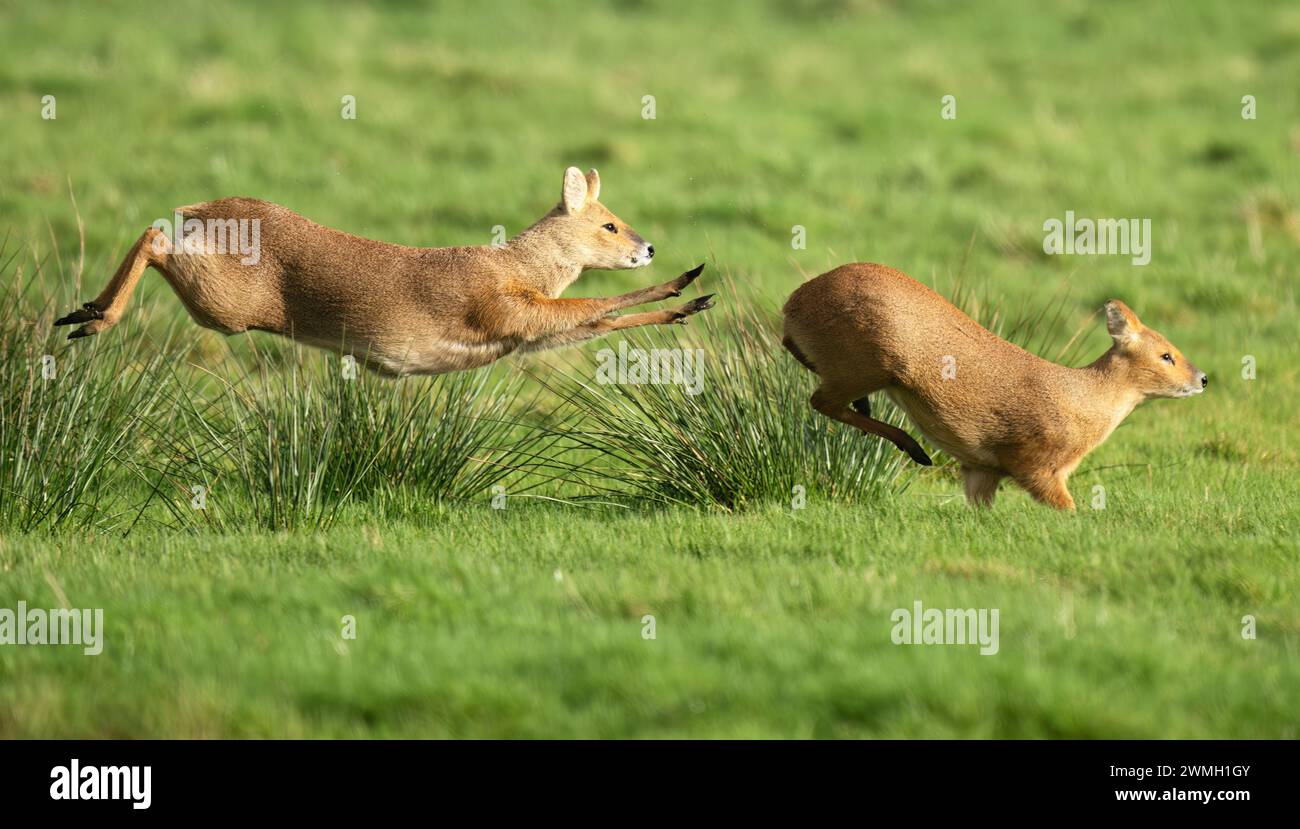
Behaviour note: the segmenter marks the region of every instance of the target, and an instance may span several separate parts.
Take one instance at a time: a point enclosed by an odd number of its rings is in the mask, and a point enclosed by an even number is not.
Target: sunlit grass
[[[1290,2],[1069,5],[800,2],[403,5],[169,3],[181,26],[160,26],[153,11],[56,2],[9,4],[0,31],[0,233],[8,229],[0,333],[0,602],[105,608],[105,653],[93,658],[56,648],[0,647],[0,736],[397,736],[1298,737],[1300,620],[1297,294],[1300,20]],[[194,325],[161,277],[147,273],[122,325],[102,336],[66,345],[49,321],[95,295],[139,232],[178,205],[233,194],[267,198],[350,233],[411,245],[488,244],[497,224],[513,234],[551,207],[566,165],[600,168],[604,203],[658,248],[652,270],[586,273],[567,295],[619,294],[709,259],[700,284],[719,304],[684,331],[644,331],[628,344],[704,347],[704,392],[595,384],[596,354],[617,338],[442,380],[344,379],[338,358],[255,334],[227,339]],[[1007,487],[992,511],[968,510],[951,467],[901,467],[898,450],[815,415],[806,404],[816,380],[773,344],[771,311],[803,280],[848,261],[881,261],[927,283],[1014,343],[1075,366],[1109,345],[1096,314],[1105,298],[1120,297],[1211,376],[1207,395],[1140,406],[1070,479],[1079,512],[1057,515]],[[928,606],[1001,608],[1000,654],[891,645],[889,613],[920,599]],[[1081,215],[1151,218],[1153,259],[1043,256],[1041,223],[1069,208]],[[356,96],[358,119],[340,118],[341,96]],[[1240,117],[1244,94],[1258,97],[1258,119]],[[340,638],[343,616],[357,618],[358,639]],[[40,117],[44,95],[58,99],[57,120]],[[939,117],[947,94],[957,98],[957,119]],[[1244,616],[1257,619],[1257,639],[1241,637]],[[41,377],[43,356],[55,358],[56,380]]]

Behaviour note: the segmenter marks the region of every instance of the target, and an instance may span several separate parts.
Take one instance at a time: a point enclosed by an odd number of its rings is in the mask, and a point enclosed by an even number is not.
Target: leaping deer
[[[922,433],[960,462],[968,503],[991,507],[1002,478],[1009,477],[1039,501],[1062,510],[1075,508],[1066,481],[1085,455],[1100,445],[1138,404],[1152,398],[1182,398],[1203,392],[1209,379],[1161,334],[1145,326],[1125,303],[1111,299],[1104,306],[1112,347],[1088,367],[1071,368],[1039,358],[989,332],[930,288],[889,267],[861,262],[842,266],[802,284],[784,306],[784,345],[798,361],[818,375],[821,383],[809,402],[818,413],[890,441],[921,465],[931,465],[931,459],[908,432],[872,417],[869,394],[884,390]]]
[[[561,203],[534,224],[501,246],[417,248],[371,240],[324,227],[282,206],[257,199],[233,197],[176,209],[183,225],[171,236],[155,225],[142,233],[101,295],[54,323],[81,324],[68,339],[102,333],[119,323],[139,279],[148,266],[160,271],[198,324],[230,335],[260,329],[354,357],[384,375],[436,374],[479,367],[514,352],[527,352],[573,344],[637,326],[678,323],[713,306],[711,294],[672,309],[616,316],[620,310],[677,296],[702,273],[703,264],[667,283],[608,298],[563,298],[559,295],[587,269],[636,269],[651,264],[655,248],[600,203],[600,176],[570,167],[564,173]],[[220,239],[251,222],[258,247],[254,256],[241,256],[239,250],[213,250],[212,227]]]

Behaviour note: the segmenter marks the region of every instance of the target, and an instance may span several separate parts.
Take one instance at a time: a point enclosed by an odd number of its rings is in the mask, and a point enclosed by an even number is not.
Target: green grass
[[[643,2],[378,6],[173,3],[174,24],[128,5],[0,4],[0,228],[9,230],[0,321],[0,605],[104,607],[105,650],[0,646],[0,737],[277,736],[1300,737],[1300,571],[1296,256],[1300,241],[1300,12],[1285,2],[1020,5],[859,2],[694,4]],[[554,203],[564,165],[600,168],[604,202],[660,250],[652,273],[588,273],[574,294],[618,293],[710,261],[700,289],[720,294],[715,321],[653,336],[709,349],[703,396],[653,388],[599,387],[572,398],[606,341],[453,379],[339,382],[337,359],[257,335],[229,340],[195,327],[157,274],[147,274],[125,324],[94,341],[65,345],[48,323],[97,291],[142,229],[177,206],[233,193],[267,198],[348,231],[412,245],[487,243],[497,223],[515,233]],[[893,475],[894,453],[805,412],[813,383],[755,327],[804,277],[853,259],[887,262],[938,288],[1042,354],[1057,355],[1079,325],[1089,326],[1063,359],[1089,360],[1108,344],[1093,312],[1117,295],[1211,375],[1208,395],[1141,406],[1070,481],[1080,511],[1057,515],[1005,486],[992,512],[969,511],[950,466]],[[1081,216],[1152,218],[1153,261],[1041,255],[1042,221],[1071,209]],[[890,613],[919,599],[928,607],[999,608],[1001,651],[892,645]],[[192,484],[210,487],[209,513],[188,509]],[[792,510],[787,490],[807,478],[807,508]],[[695,454],[665,454],[655,426]],[[60,366],[52,385],[39,377],[44,353]],[[958,98],[956,121],[938,117],[945,94]],[[1258,120],[1239,117],[1244,94],[1257,97]],[[346,94],[357,96],[357,120],[338,117]],[[791,249],[791,226],[807,228],[807,250]],[[847,486],[859,460],[874,486]],[[40,119],[45,94],[57,96],[57,119]],[[641,119],[643,95],[656,95],[657,119]],[[1258,639],[1241,638],[1244,615],[1256,617]],[[340,637],[343,616],[356,617],[356,639]],[[493,485],[512,496],[494,510]]]
[[[1232,489],[1195,504],[1179,546],[1152,544],[1150,526],[1191,496],[1134,485],[1105,513],[1058,516],[1026,507],[979,515],[950,500],[810,508],[797,514],[778,507],[740,516],[586,511],[537,505],[448,510],[430,528],[360,527],[314,536],[296,534],[142,538],[69,550],[57,542],[29,538],[5,544],[6,582],[30,600],[53,598],[47,572],[76,603],[105,603],[106,647],[99,658],[47,647],[6,655],[0,730],[10,736],[399,736],[1188,736],[1296,736],[1297,634],[1292,540],[1266,505],[1243,508]],[[1001,652],[988,658],[971,649],[891,645],[889,613],[918,599],[933,607],[1000,607]],[[1261,638],[1243,642],[1238,621],[1245,612],[1257,615]],[[344,615],[356,617],[356,640],[339,638]],[[656,639],[642,639],[644,615],[654,615]]]

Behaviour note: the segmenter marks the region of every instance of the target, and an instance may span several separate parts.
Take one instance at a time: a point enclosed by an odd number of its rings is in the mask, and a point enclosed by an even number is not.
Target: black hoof
[[[673,282],[673,289],[672,296],[680,296],[683,289],[690,285],[703,271],[705,265],[702,263],[695,268],[682,274],[678,279]]]
[[[907,447],[902,447],[907,454],[918,464],[924,466],[932,466],[933,463],[931,459],[918,444]]]
[[[104,318],[103,317],[103,312],[96,307],[93,303],[85,303],[82,308],[56,320],[54,323],[55,326],[84,323]]]
[[[715,295],[710,294],[695,299],[673,312],[673,322],[677,324],[685,325],[687,317],[711,308],[714,306],[713,297]]]
[[[693,300],[683,307],[684,310],[691,314],[697,313],[714,307],[713,294],[708,294]]]

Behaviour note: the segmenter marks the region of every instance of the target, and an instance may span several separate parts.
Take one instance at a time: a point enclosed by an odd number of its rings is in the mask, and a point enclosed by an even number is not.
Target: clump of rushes
[[[120,530],[132,523],[142,505],[131,502],[137,496],[146,503],[152,496],[144,482],[140,456],[155,423],[166,418],[168,367],[177,350],[170,341],[161,344],[136,336],[70,350],[52,326],[54,305],[39,307],[27,300],[33,285],[24,279],[16,248],[6,253],[7,245],[0,245],[0,273],[7,275],[0,296],[0,529],[27,532],[65,530]],[[61,273],[58,281],[67,285],[71,277]],[[37,263],[34,274],[49,263]]]
[[[561,423],[547,428],[562,438],[566,451],[548,463],[559,479],[607,498],[738,510],[760,502],[796,503],[799,497],[855,501],[901,488],[904,456],[886,442],[869,439],[818,414],[808,404],[815,379],[781,347],[777,316],[752,302],[720,303],[711,313],[693,319],[689,331],[703,334],[697,341],[679,328],[640,329],[627,339],[628,349],[700,349],[700,392],[690,395],[682,385],[622,382],[602,383],[597,378],[599,348],[589,348],[541,381],[565,401]],[[902,415],[883,399],[875,416],[898,424]],[[600,341],[600,348],[619,349],[619,336]]]
[[[222,382],[218,399],[190,398],[178,423],[183,462],[210,495],[200,520],[221,525],[251,522],[265,529],[323,529],[334,523],[349,505],[379,517],[411,512],[415,506],[483,496],[528,465],[508,462],[512,456],[528,457],[553,438],[510,413],[523,410],[522,378],[491,370],[394,381],[367,372],[362,366],[298,347],[274,345],[270,357],[258,356],[252,368]]]

